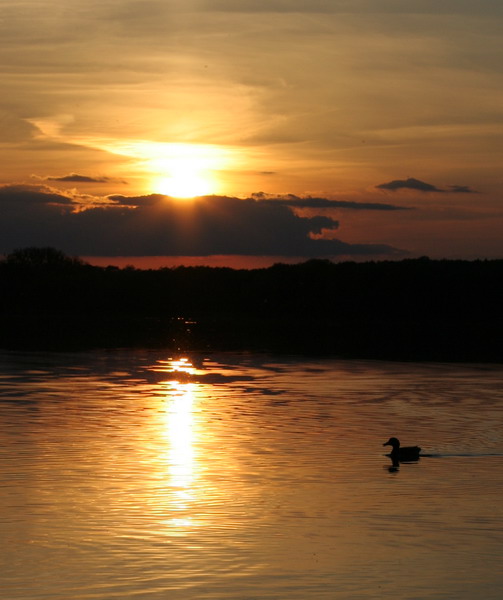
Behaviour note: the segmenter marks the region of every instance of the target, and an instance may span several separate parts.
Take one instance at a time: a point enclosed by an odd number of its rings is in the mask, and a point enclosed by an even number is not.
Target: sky
[[[0,160],[0,254],[28,246],[49,246],[95,261],[118,257],[130,264],[155,265],[176,261],[238,265],[270,260],[293,261],[315,257],[337,260],[395,259],[425,255],[435,258],[503,258],[503,45],[503,3],[498,0],[0,0]]]

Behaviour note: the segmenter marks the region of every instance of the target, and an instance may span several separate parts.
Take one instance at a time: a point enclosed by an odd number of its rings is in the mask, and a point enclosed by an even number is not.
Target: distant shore
[[[324,260],[313,260],[297,265],[278,264],[265,269],[243,270],[209,267],[182,267],[152,270],[110,268],[93,266],[52,249],[25,249],[0,261],[0,348],[19,350],[86,350],[98,348],[164,348],[179,352],[243,351],[327,355],[351,358],[483,362],[503,362],[503,260],[477,261],[457,261],[421,259],[360,263],[334,263]]]

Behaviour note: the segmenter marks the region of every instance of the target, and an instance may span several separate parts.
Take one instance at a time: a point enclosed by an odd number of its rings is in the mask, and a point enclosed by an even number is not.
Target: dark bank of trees
[[[164,347],[176,350],[239,350],[326,354],[348,357],[395,359],[503,361],[503,260],[479,261],[456,261],[420,259],[358,263],[348,262],[336,264],[323,260],[312,260],[296,265],[278,264],[266,269],[235,270],[229,268],[185,267],[148,270],[94,267],[51,248],[27,248],[10,254],[0,261],[0,347],[12,349],[84,349],[102,347]]]

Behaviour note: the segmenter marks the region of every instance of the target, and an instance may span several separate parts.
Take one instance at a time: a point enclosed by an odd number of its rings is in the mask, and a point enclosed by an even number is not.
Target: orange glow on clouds
[[[123,139],[88,136],[65,136],[60,130],[60,124],[47,120],[34,120],[29,121],[40,130],[39,138],[62,142],[69,142],[84,147],[100,150],[126,159],[123,168],[127,170],[127,178],[145,181],[143,193],[158,193],[181,198],[224,193],[221,172],[234,169],[243,160],[236,148],[209,144],[173,143],[136,139]]]
[[[127,157],[131,159],[130,170],[136,173],[138,177],[146,180],[146,193],[159,193],[175,197],[186,198],[197,196],[223,193],[220,172],[233,167],[237,161],[237,151],[229,148],[206,144],[172,143],[155,142],[142,140],[95,140],[87,143],[116,155]]]

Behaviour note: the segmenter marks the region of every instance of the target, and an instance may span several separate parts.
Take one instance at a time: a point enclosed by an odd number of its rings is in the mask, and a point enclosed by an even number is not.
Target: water
[[[483,365],[409,364],[242,355],[175,357],[153,351],[84,354],[0,354],[0,587],[2,600],[159,599],[253,600],[372,599],[392,596],[398,599],[501,599],[503,592],[501,561],[503,546],[503,368]],[[429,456],[394,470],[381,444],[394,434],[406,444],[420,444]]]

